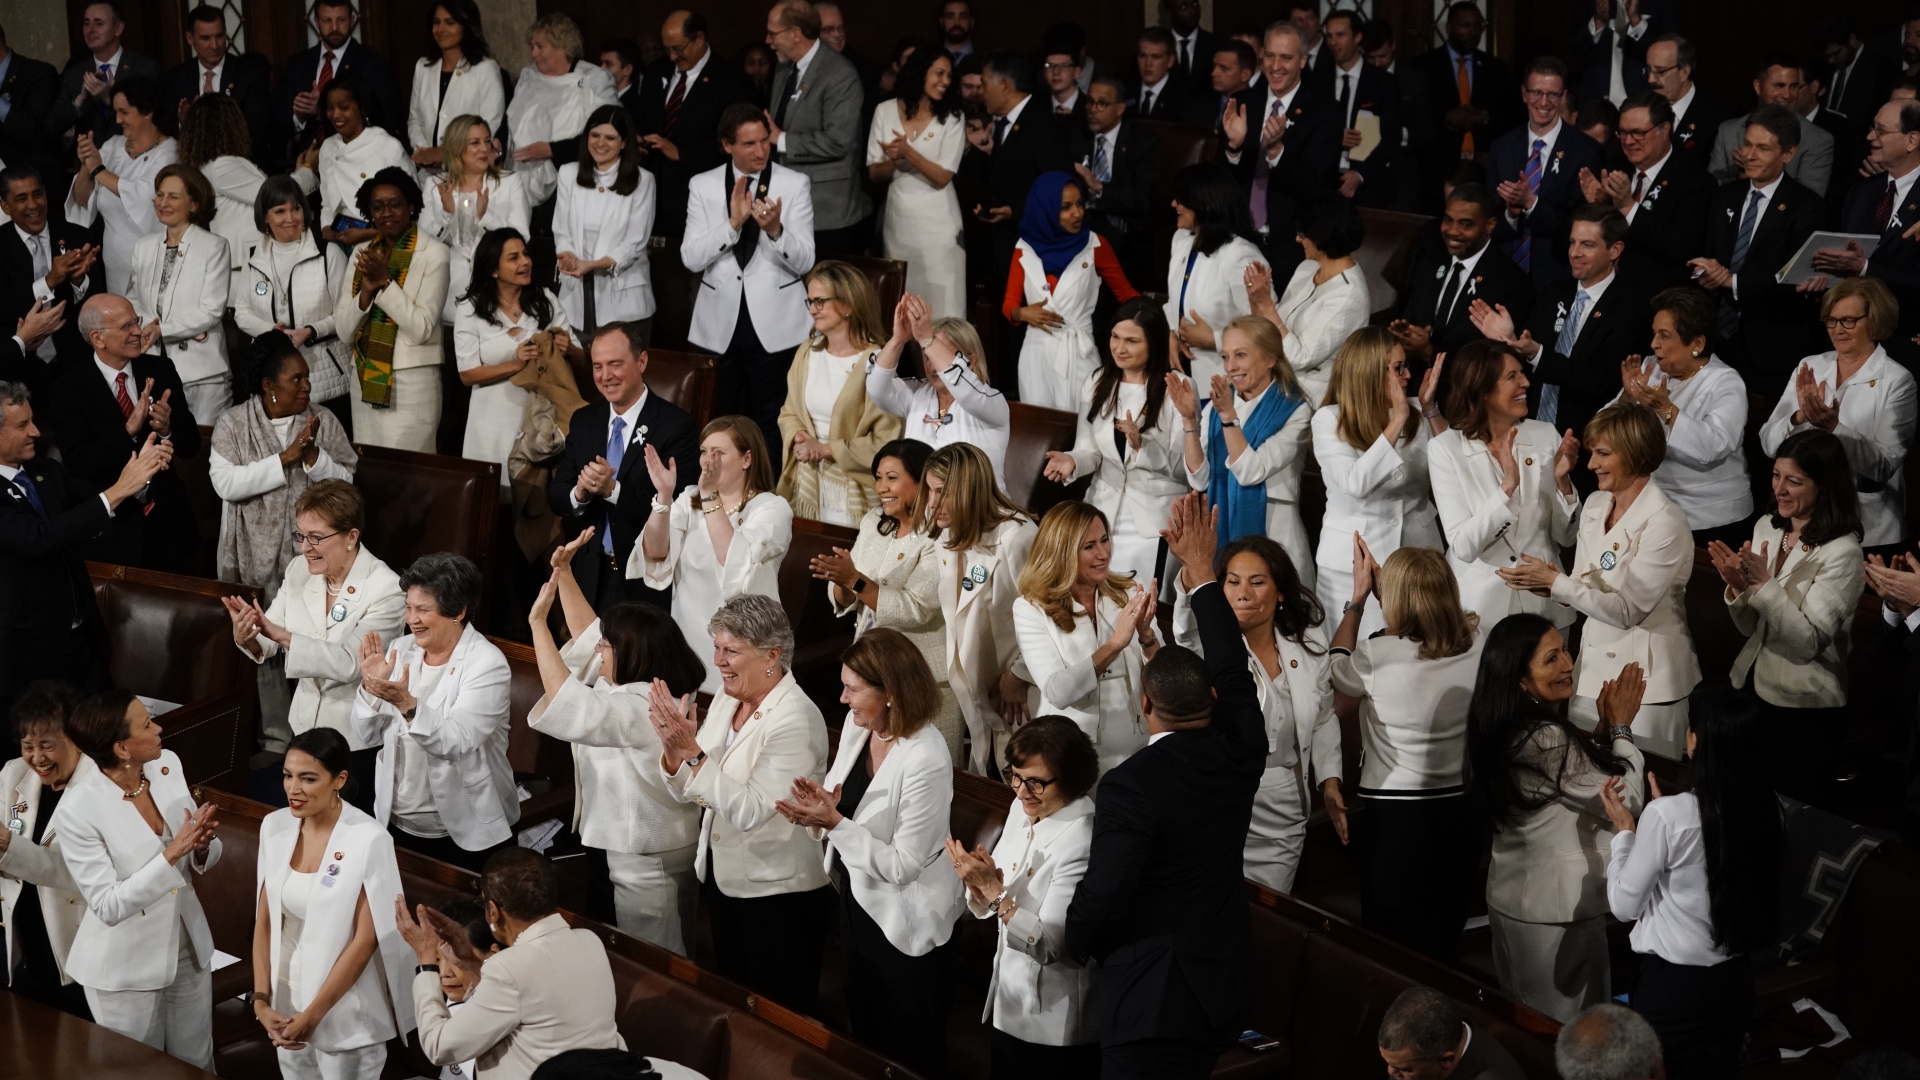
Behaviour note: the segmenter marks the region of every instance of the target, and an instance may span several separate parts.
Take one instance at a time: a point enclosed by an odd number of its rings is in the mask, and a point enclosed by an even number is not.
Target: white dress
[[[507,459],[522,422],[529,393],[526,389],[513,385],[510,378],[471,388],[468,415],[461,456],[468,459],[497,462],[501,467],[500,476],[502,487],[509,486]],[[557,300],[550,291],[546,295],[553,314],[544,327],[524,308],[519,319],[507,324],[500,312],[491,321],[478,318],[470,301],[459,301],[454,326],[454,350],[457,369],[463,371],[506,362],[530,335],[542,330],[567,327],[566,320]]]
[[[966,316],[966,288],[962,214],[953,182],[937,189],[910,165],[898,166],[888,187],[882,226],[886,257],[908,263],[908,291],[927,299],[934,318]],[[922,156],[951,172],[958,170],[966,146],[964,121],[958,116],[930,122],[913,144]],[[886,160],[882,145],[905,132],[897,98],[882,102],[873,113],[866,158],[868,166]]]
[[[709,694],[720,694],[720,675],[713,663],[708,623],[722,602],[736,595],[753,594],[779,600],[779,568],[791,542],[793,514],[786,500],[771,492],[758,493],[732,515],[735,530],[724,566],[718,561],[703,513],[691,505],[698,484],[690,484],[673,503],[669,515],[669,550],[665,559],[648,559],[639,540],[628,564],[629,578],[642,578],[648,587],[662,590],[672,587],[672,616],[687,641],[701,657],[707,673],[702,689]]]
[[[809,350],[804,404],[814,432],[830,432],[833,408],[849,377],[860,377],[853,372],[872,353],[864,349],[846,357],[835,356],[823,347]],[[818,472],[818,521],[856,528],[859,520],[852,513],[849,496],[855,484],[843,471],[823,468],[817,463],[804,466]]]
[[[546,76],[530,63],[523,67],[506,113],[512,150],[537,143],[575,139],[583,134],[588,117],[600,105],[619,104],[612,75],[582,59],[569,71],[558,76]],[[524,173],[529,205],[538,206],[553,196],[557,178],[557,164],[551,158],[520,164],[515,172]]]
[[[529,237],[531,209],[524,187],[525,173],[512,173],[482,181],[489,197],[484,214],[478,214],[478,192],[458,192],[453,194],[454,211],[448,212],[442,203],[440,193],[445,181],[428,184],[419,221],[421,230],[446,244],[451,252],[447,297],[444,306],[443,323],[456,323],[458,302],[471,288],[473,254],[485,233],[494,229],[511,228],[518,230],[524,239]]]
[[[328,137],[320,147],[319,166],[320,213],[316,224],[323,228],[330,228],[338,217],[366,220],[357,200],[360,188],[381,170],[390,167],[399,168],[411,178],[416,176],[413,164],[401,142],[382,128],[369,125],[349,144],[337,133]]]
[[[104,264],[106,292],[122,296],[130,295],[134,247],[141,238],[162,229],[153,207],[155,175],[177,160],[178,141],[166,138],[135,159],[127,153],[124,136],[114,136],[99,149],[103,166],[118,178],[118,194],[97,183],[85,207],[78,205],[70,191],[63,208],[67,220],[77,226],[90,227],[97,217],[104,221],[101,260]],[[69,311],[69,318],[77,318],[77,313]]]
[[[1383,563],[1399,547],[1444,548],[1444,539],[1430,495],[1426,454],[1432,437],[1429,423],[1421,416],[1419,402],[1409,399],[1410,416],[1416,429],[1414,440],[1389,442],[1384,434],[1360,452],[1338,433],[1339,405],[1324,405],[1312,415],[1312,448],[1326,488],[1326,504],[1317,552],[1317,592],[1324,608],[1332,612],[1351,599],[1353,536],[1359,532],[1376,561]],[[1368,597],[1359,632],[1363,639],[1386,626],[1378,598]]]
[[[1320,264],[1308,259],[1298,266],[1275,308],[1288,332],[1283,339],[1286,357],[1306,393],[1309,407],[1318,407],[1325,400],[1335,354],[1353,331],[1369,324],[1371,299],[1364,271],[1356,265],[1316,286],[1314,282]]]

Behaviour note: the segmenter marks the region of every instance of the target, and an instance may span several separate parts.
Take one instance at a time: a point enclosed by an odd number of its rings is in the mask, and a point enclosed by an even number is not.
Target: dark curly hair
[[[380,186],[392,186],[400,191],[409,204],[412,218],[417,219],[424,206],[423,193],[413,177],[399,167],[389,166],[382,169],[362,184],[356,193],[355,202],[364,220],[371,220],[371,208],[373,192]]]
[[[917,111],[923,101],[928,101],[925,89],[927,74],[935,61],[948,58],[943,49],[916,47],[896,75],[895,89],[902,113],[910,117]],[[929,101],[934,122],[960,117],[963,107],[956,74],[952,77],[947,95],[939,99]]]
[[[190,104],[181,120],[178,138],[178,161],[182,164],[201,167],[218,158],[228,156],[251,158],[251,141],[244,114],[236,100],[225,94],[211,93],[201,95]]]
[[[499,309],[499,292],[494,275],[509,242],[518,241],[526,247],[526,238],[515,228],[500,228],[486,232],[477,246],[472,261],[470,278],[460,299],[471,302],[476,316],[486,323],[496,322]],[[552,321],[552,307],[547,290],[535,281],[521,291],[522,310],[533,317],[540,327],[544,327]]]

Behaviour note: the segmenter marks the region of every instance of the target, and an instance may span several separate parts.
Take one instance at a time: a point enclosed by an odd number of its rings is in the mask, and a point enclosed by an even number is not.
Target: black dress
[[[17,940],[21,958],[12,975],[12,992],[90,1021],[92,1017],[82,988],[77,982],[63,986],[60,969],[51,947],[38,895],[38,885],[22,881],[22,887],[14,907],[13,920],[7,930]],[[41,844],[47,826],[54,814],[63,792],[43,785],[31,838],[32,844]],[[27,837],[16,835],[10,843],[29,842]]]

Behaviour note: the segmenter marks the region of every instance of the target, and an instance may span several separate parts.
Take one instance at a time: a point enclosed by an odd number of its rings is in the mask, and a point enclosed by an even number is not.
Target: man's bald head
[[[142,354],[140,321],[128,298],[112,294],[100,294],[89,299],[82,306],[76,321],[80,331],[97,353],[105,360],[126,362]]]

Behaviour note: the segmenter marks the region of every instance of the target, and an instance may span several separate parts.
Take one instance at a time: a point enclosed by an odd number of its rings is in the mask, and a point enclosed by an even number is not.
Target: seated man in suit
[[[1300,30],[1290,23],[1275,23],[1263,37],[1262,69],[1266,79],[1236,95],[1223,120],[1223,160],[1248,189],[1249,208],[1260,246],[1276,280],[1288,280],[1305,255],[1297,240],[1296,217],[1306,199],[1334,187],[1338,181],[1342,134],[1332,101],[1316,86],[1304,83],[1305,49]]]
[[[86,690],[100,689],[106,680],[107,641],[81,551],[82,545],[108,531],[116,509],[140,493],[170,462],[173,447],[149,433],[138,452],[122,462],[113,482],[102,492],[72,478],[58,461],[38,457],[30,390],[18,383],[0,381],[0,628],[0,716],[31,680],[58,677]]]
[[[1165,216],[1153,193],[1161,151],[1157,138],[1138,123],[1125,123],[1124,83],[1116,76],[1098,76],[1084,96],[1086,122],[1069,133],[1068,152],[1084,190],[1089,227],[1112,242],[1129,280],[1153,280],[1152,269],[1139,263],[1151,225]]]
[[[1913,184],[1920,168],[1920,100],[1891,100],[1880,108],[1868,133],[1869,161],[1884,173],[1855,184],[1844,204],[1838,231],[1879,235],[1882,241],[1868,260],[1858,244],[1815,252],[1813,264],[1819,275],[1802,284],[1803,291],[1824,292],[1832,278],[1867,274],[1881,279],[1891,289],[1900,306],[1897,331],[1883,343],[1890,355],[1910,366],[1920,361],[1920,351],[1911,340],[1920,330],[1920,239],[1907,235],[1907,230],[1920,220],[1920,193]]]
[[[1138,38],[1137,65],[1138,77],[1131,107],[1136,119],[1159,120],[1176,123],[1205,123],[1205,116],[1195,116],[1200,100],[1187,83],[1174,75],[1175,40],[1164,27],[1147,27]]]
[[[1042,45],[1041,68],[1042,79],[1048,90],[1046,106],[1071,129],[1077,127],[1086,120],[1086,98],[1079,85],[1081,66],[1078,58],[1084,51],[1084,33],[1075,24],[1063,23],[1049,28],[1047,39]]]
[[[573,523],[566,531],[569,538],[587,525],[599,529],[596,537],[573,555],[572,571],[597,611],[627,598],[657,600],[665,610],[666,597],[641,584],[637,570],[632,583],[627,582],[627,566],[657,496],[663,506],[679,493],[656,493],[643,456],[646,446],[677,465],[677,477],[698,477],[698,431],[691,417],[677,406],[649,392],[644,379],[648,358],[624,323],[603,325],[590,344],[592,379],[605,400],[580,407],[573,415],[564,452],[547,485],[547,500],[552,512]]]
[[[1335,106],[1336,124],[1341,130],[1340,193],[1361,206],[1386,207],[1393,203],[1395,182],[1390,172],[1393,150],[1399,145],[1402,126],[1399,90],[1393,77],[1366,62],[1361,51],[1361,20],[1356,12],[1344,9],[1328,13],[1321,30],[1332,65],[1325,82],[1330,87]],[[1371,114],[1378,123],[1379,140],[1364,157],[1356,157],[1363,137],[1358,127],[1361,113]]]
[[[1254,993],[1253,945],[1241,859],[1264,760],[1264,721],[1238,624],[1214,574],[1215,525],[1198,494],[1176,500],[1165,532],[1171,553],[1179,557],[1206,659],[1179,645],[1163,645],[1145,667],[1141,707],[1151,736],[1146,747],[1104,774],[1086,869],[1066,914],[1065,948],[1075,958],[1097,957],[1092,1008],[1100,1010],[1102,1076],[1109,1080],[1206,1078],[1219,1054],[1243,1030]]]
[[[0,99],[8,104],[0,113],[0,161],[13,165],[33,165],[50,173],[60,173],[62,164],[59,133],[48,129],[47,122],[58,98],[59,76],[51,64],[22,55],[8,47],[4,27],[0,25]]]
[[[1379,1052],[1392,1075],[1410,1080],[1523,1080],[1525,1074],[1509,1051],[1490,1033],[1467,1022],[1456,1003],[1438,991],[1421,985],[1402,990],[1382,1017],[1377,1038]]]
[[[132,304],[125,297],[101,293],[84,302],[77,321],[88,352],[62,361],[66,369],[49,388],[47,404],[65,467],[78,482],[102,489],[112,486],[130,456],[138,452],[150,434],[171,443],[174,454],[190,458],[200,450],[200,435],[173,363],[164,356],[147,353],[158,330],[142,326]],[[201,574],[207,567],[196,522],[179,476],[170,470],[158,474],[138,499],[115,513],[112,528],[84,548],[88,559],[185,575]]]
[[[1683,155],[1673,145],[1673,110],[1665,98],[1649,90],[1630,97],[1622,109],[1617,133],[1629,170],[1584,170],[1578,175],[1582,192],[1588,202],[1610,202],[1630,223],[1627,270],[1652,292],[1688,281],[1690,273],[1689,261],[1704,251],[1707,210],[1716,185],[1695,158]]]
[[[219,9],[203,2],[187,14],[186,39],[191,58],[165,72],[161,84],[167,100],[166,115],[178,119],[192,100],[206,93],[226,94],[239,104],[244,115],[255,156],[271,162],[272,124],[271,64],[265,57],[247,53],[230,53],[225,18]]]
[[[1799,136],[1798,151],[1787,166],[1786,175],[1822,197],[1826,195],[1835,163],[1835,141],[1828,131],[1804,115],[1798,115]],[[1757,63],[1753,85],[1761,108],[1771,105],[1792,109],[1798,103],[1804,84],[1804,73],[1800,61],[1790,54],[1768,54]],[[1726,184],[1744,176],[1738,156],[1754,114],[1727,119],[1719,126],[1708,169],[1717,182]]]
[[[704,18],[696,12],[676,11],[668,15],[661,29],[661,40],[670,53],[648,69],[641,80],[636,132],[647,149],[644,166],[657,178],[654,235],[684,236],[688,179],[723,164],[726,156],[714,134],[722,110],[731,103],[753,99],[754,91],[743,72],[713,52]]]
[[[1518,325],[1526,325],[1534,310],[1534,287],[1531,279],[1490,243],[1501,205],[1490,190],[1480,183],[1468,183],[1455,187],[1448,196],[1439,225],[1443,245],[1441,251],[1428,253],[1411,265],[1401,310],[1388,327],[1405,349],[1409,360],[1424,368],[1437,355],[1455,351],[1464,344],[1483,337],[1469,316],[1475,300],[1506,308]]]
[[[104,274],[93,272],[99,254],[86,229],[49,219],[47,190],[41,173],[29,164],[17,164],[0,170],[0,204],[12,226],[0,228],[0,328],[26,316],[36,303],[48,308],[64,303],[66,313],[77,315],[82,303],[104,287]],[[74,320],[70,319],[62,329],[32,350],[39,363],[28,369],[25,380],[31,388],[43,389],[52,382],[56,358],[82,356],[85,346]]]
[[[1505,207],[1494,237],[1520,268],[1530,273],[1538,287],[1547,288],[1572,276],[1565,253],[1572,211],[1585,202],[1578,179],[1581,170],[1601,168],[1601,146],[1561,119],[1568,71],[1556,57],[1538,57],[1524,73],[1522,97],[1528,116],[1526,124],[1495,139],[1488,158],[1486,183],[1498,193]]]
[[[122,38],[126,28],[119,0],[96,0],[83,8],[80,30],[86,49],[72,56],[63,71],[52,111],[45,119],[48,132],[61,133],[72,130],[91,134],[98,146],[120,132],[113,115],[111,86],[120,79],[161,74],[159,64],[151,58],[123,47]]]

